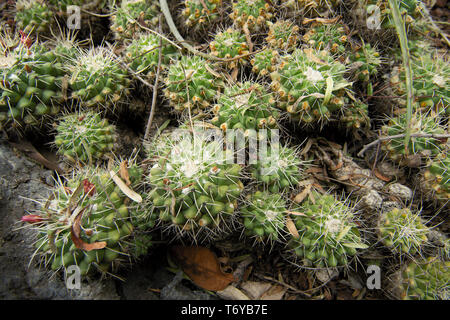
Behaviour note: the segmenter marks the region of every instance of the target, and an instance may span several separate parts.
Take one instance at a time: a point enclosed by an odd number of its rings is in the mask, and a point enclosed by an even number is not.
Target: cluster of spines
[[[255,53],[250,61],[252,65],[252,71],[262,77],[266,76],[273,72],[275,72],[278,64],[281,63],[281,59],[280,55],[277,50],[276,50],[270,48],[266,48],[259,52]]]
[[[348,39],[344,26],[340,24],[326,24],[319,23],[312,25],[307,33],[303,35],[302,40],[309,46],[317,50],[325,50],[329,51],[332,55],[340,55],[345,52]]]
[[[184,3],[185,8],[182,11],[182,15],[185,19],[185,23],[186,27],[190,29],[199,30],[208,26],[215,21],[219,19],[219,9],[222,5],[222,0],[185,0]]]
[[[246,25],[250,32],[259,30],[265,28],[267,23],[273,16],[273,8],[271,4],[264,0],[234,0],[233,3],[233,11],[230,15],[230,18],[234,21],[236,25],[242,28]]]
[[[354,65],[354,72],[358,80],[364,83],[369,83],[377,74],[382,61],[381,60],[379,52],[374,49],[369,43],[358,46],[358,47],[353,50],[349,57],[350,62]]]
[[[221,58],[226,59],[237,58],[231,61],[226,62],[226,66],[230,69],[234,69],[239,65],[243,65],[247,63],[247,57],[235,58],[240,56],[247,55],[249,52],[246,37],[241,31],[235,29],[229,28],[222,32],[218,32],[215,36],[213,41],[209,45],[212,55]]]
[[[287,20],[279,20],[274,23],[268,22],[269,27],[269,31],[266,40],[270,47],[278,50],[285,51],[290,51],[294,50],[297,46],[300,40],[299,27],[292,22]]]
[[[431,193],[432,197],[438,200],[446,201],[450,201],[450,157],[447,151],[443,151],[434,158],[428,161],[427,167],[424,172],[424,187],[426,191]]]
[[[26,33],[43,33],[49,30],[52,19],[52,13],[50,9],[44,1],[40,0],[18,0],[16,3],[16,11],[15,20],[17,25],[19,29],[21,29]]]
[[[287,0],[282,2],[282,6],[290,10],[294,10],[296,14],[298,13],[303,16],[312,17],[316,17],[321,16],[329,10],[333,10],[337,8],[337,7],[341,2],[341,0]]]

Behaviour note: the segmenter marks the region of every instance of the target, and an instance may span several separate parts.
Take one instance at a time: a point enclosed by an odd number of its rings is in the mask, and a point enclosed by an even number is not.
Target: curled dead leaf
[[[192,281],[201,288],[212,291],[220,291],[225,289],[232,282],[237,281],[232,274],[225,273],[221,270],[219,262],[215,254],[207,248],[194,246],[186,247],[180,246],[176,246],[169,249],[174,260]]]
[[[120,177],[118,177],[114,171],[110,171],[110,175],[113,180],[123,193],[129,197],[131,199],[136,202],[141,203],[142,201],[142,197],[134,191],[127,186],[122,180]]]
[[[294,238],[299,239],[300,237],[300,236],[296,227],[294,223],[290,217],[288,215],[286,218],[286,226],[288,230],[294,237]]]
[[[312,185],[310,184],[311,185],[307,185],[304,190],[297,195],[294,199],[295,202],[297,203],[301,203],[307,196],[310,193]]]
[[[129,175],[127,167],[128,166],[128,162],[129,161],[125,160],[120,163],[120,165],[119,174],[122,179],[125,180],[127,186],[130,186],[131,184],[131,182],[129,178]]]
[[[75,246],[79,249],[81,249],[87,251],[95,250],[105,248],[107,244],[105,241],[101,242],[87,243],[83,241],[80,237],[81,227],[81,220],[84,212],[86,208],[83,208],[77,215],[72,225],[71,230],[71,238]]]
[[[378,169],[375,168],[374,173],[375,176],[379,179],[386,182],[390,182],[391,180],[391,178],[386,176],[382,174],[381,173]]]

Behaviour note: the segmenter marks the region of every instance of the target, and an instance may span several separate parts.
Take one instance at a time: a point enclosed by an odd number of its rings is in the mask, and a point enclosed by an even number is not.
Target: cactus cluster
[[[202,58],[198,56],[182,56],[180,60],[173,61],[168,70],[165,80],[165,86],[164,95],[170,100],[170,104],[178,113],[188,109],[193,113],[199,113],[204,109],[210,106],[221,89],[221,81],[211,71],[211,67],[208,67],[207,62]]]
[[[233,11],[230,15],[230,17],[234,22],[237,26],[242,27],[247,26],[250,32],[257,31],[265,28],[267,23],[273,16],[273,11],[274,9],[271,4],[265,0],[234,0],[233,3]]]
[[[382,214],[378,222],[378,230],[380,239],[386,247],[390,248],[394,253],[401,254],[408,254],[413,255],[421,251],[422,248],[428,241],[427,235],[429,231],[429,228],[425,226],[419,214],[417,214],[407,208],[399,209],[394,207],[393,209]]]
[[[348,39],[344,26],[340,24],[327,24],[317,23],[312,25],[308,32],[302,36],[302,40],[309,46],[317,50],[325,50],[329,51],[332,55],[340,55],[345,52]]]
[[[434,160],[429,160],[428,166],[424,173],[424,183],[423,185],[426,191],[431,192],[433,198],[444,201],[450,201],[450,157],[448,152],[443,151],[436,156]]]
[[[195,30],[200,30],[210,25],[215,21],[219,19],[219,10],[222,5],[222,0],[184,0],[184,8],[182,11],[182,15],[185,20],[185,24],[187,28]]]
[[[141,75],[146,75],[146,77],[152,79],[155,75],[157,71],[159,56],[160,37],[152,33],[148,33],[144,34],[139,34],[127,47],[125,51],[125,60],[129,65],[132,70]],[[178,55],[176,48],[165,40],[162,40],[161,55],[161,69],[167,69],[172,59],[176,59]]]
[[[279,127],[277,121],[280,114],[277,108],[272,94],[266,90],[264,86],[254,82],[246,82],[242,84],[238,84],[225,88],[224,92],[218,99],[217,104],[212,108],[215,116],[210,122],[225,132],[229,129],[243,129],[245,134],[247,130],[272,129]]]
[[[298,185],[301,180],[302,176],[304,162],[300,160],[297,150],[290,147],[277,145],[269,146],[265,155],[260,149],[259,157],[254,164],[251,164],[250,169],[252,177],[257,181],[261,183],[271,192],[276,193],[285,189],[293,189]]]
[[[52,11],[43,0],[18,0],[16,3],[16,11],[15,20],[18,28],[22,30],[26,33],[43,33],[48,31],[50,27],[52,19]]]
[[[280,194],[261,191],[256,191],[248,196],[246,199],[246,203],[241,207],[240,212],[244,228],[245,235],[256,238],[257,242],[274,241],[284,238],[286,232],[285,230],[286,202]]]
[[[421,259],[418,261],[411,261],[403,267],[392,276],[392,281],[391,290],[395,298],[406,300],[448,300],[450,297],[450,285],[449,281],[450,277],[450,262],[446,261],[441,261],[435,257],[431,257],[427,259]]]
[[[147,180],[152,187],[152,191],[148,195],[149,205],[162,223],[169,228],[174,228],[178,235],[189,237],[195,241],[209,240],[227,230],[228,222],[232,220],[237,204],[237,200],[244,186],[240,179],[241,166],[233,163],[228,153],[224,151],[222,144],[216,141],[208,141],[208,132],[196,126],[191,131],[187,128],[168,137],[164,136],[160,137],[156,147],[149,148],[149,156],[157,157],[158,161],[151,169]]]
[[[112,22],[110,28],[118,39],[127,38],[134,38],[142,29],[140,25],[147,27],[153,28],[158,26],[159,20],[158,16],[160,9],[157,1],[145,0],[122,0],[121,4],[116,7],[116,13],[111,18]]]
[[[272,82],[271,87],[276,93],[279,99],[279,107],[288,112],[292,119],[297,120],[303,124],[325,123],[329,120],[332,114],[344,107],[346,101],[345,92],[345,88],[351,84],[343,78],[345,70],[345,66],[328,55],[326,51],[315,52],[311,50],[302,50],[298,49],[291,55],[285,56],[277,71],[273,72],[271,75]]]
[[[306,267],[322,268],[342,266],[347,266],[351,258],[357,254],[358,250],[367,248],[362,239],[359,232],[352,209],[346,202],[336,199],[333,195],[329,194],[323,195],[313,191],[314,202],[309,198],[302,203],[296,211],[303,214],[295,216],[294,222],[299,234],[298,237],[293,237],[288,244],[299,264]]]
[[[285,51],[290,51],[294,50],[297,46],[300,40],[299,27],[292,22],[287,20],[279,20],[274,23],[268,22],[269,27],[269,31],[266,40],[270,47],[278,50]]]
[[[381,147],[393,161],[401,164],[406,162],[408,156],[417,155],[427,157],[436,156],[444,148],[444,144],[441,140],[427,136],[420,136],[422,134],[445,134],[445,129],[438,123],[436,121],[432,113],[423,114],[419,113],[413,113],[410,124],[411,134],[417,134],[418,136],[412,136],[407,149],[404,142],[404,138],[395,138],[382,141]],[[381,130],[383,136],[392,136],[404,134],[405,129],[407,126],[407,118],[406,114],[404,114],[389,120],[388,124],[384,125]]]
[[[234,58],[239,56],[248,54],[249,52],[247,43],[245,35],[240,31],[229,28],[222,32],[218,32],[215,36],[213,41],[209,45],[211,52],[211,54],[217,57],[227,59]],[[225,63],[229,69],[233,69],[240,65],[245,65],[247,62],[247,57],[242,57]]]
[[[139,217],[134,205],[111,178],[110,173],[101,169],[88,169],[74,173],[65,186],[60,180],[54,189],[51,197],[42,207],[38,215],[31,215],[31,220],[26,216],[21,220],[30,222],[32,227],[38,231],[38,238],[35,245],[38,251],[42,256],[45,265],[49,265],[54,271],[74,265],[78,265],[82,275],[91,274],[96,270],[103,273],[110,272],[115,272],[119,265],[138,257],[131,255],[135,252],[145,252],[147,248],[139,248],[135,246],[151,244],[141,240],[137,243],[133,241],[134,226],[132,217]],[[136,167],[131,167],[128,171],[130,180],[135,184],[141,177],[141,170]]]
[[[99,114],[92,112],[79,112],[81,113],[70,114],[63,117],[56,128],[57,133],[54,142],[58,149],[58,153],[62,155],[70,161],[74,163],[80,162],[85,163],[93,163],[97,160],[101,159],[104,155],[112,151],[114,146],[115,138],[115,130],[114,126],[109,124],[107,119],[102,119]]]
[[[69,81],[70,88],[72,89],[72,97],[80,101],[81,104],[86,107],[99,107],[102,109],[108,109],[113,106],[122,98],[130,92],[128,88],[130,81],[127,72],[120,66],[113,52],[105,47],[96,47],[86,50],[80,49],[76,57],[71,64],[67,66],[67,70],[71,77]]]
[[[355,100],[348,104],[346,106],[342,111],[342,113],[339,119],[341,125],[346,127],[347,129],[356,130],[363,128],[370,128],[370,120],[368,112],[368,105],[359,100]]]
[[[266,48],[259,52],[254,54],[252,60],[251,58],[252,71],[262,77],[269,75],[270,73],[275,72],[278,64],[282,62],[279,54],[277,50],[274,50],[270,48]]]
[[[381,65],[382,61],[379,52],[374,49],[369,43],[356,47],[349,56],[349,59],[353,66],[353,72],[358,80],[364,83],[370,83],[371,79],[376,76]]]
[[[55,115],[60,109],[60,104],[63,100],[63,95],[61,91],[61,84],[64,73],[63,67],[61,63],[57,62],[57,57],[52,51],[48,51],[39,44],[35,43],[29,47],[21,43],[14,51],[9,52],[9,55],[3,59],[4,64],[0,66],[0,126],[5,127],[5,123],[11,123],[15,128],[40,125],[42,118],[48,115]]]

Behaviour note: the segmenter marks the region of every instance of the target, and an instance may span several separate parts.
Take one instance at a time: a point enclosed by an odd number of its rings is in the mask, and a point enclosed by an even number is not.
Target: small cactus
[[[346,102],[345,89],[351,84],[342,77],[345,71],[345,66],[331,58],[325,51],[317,52],[310,50],[301,50],[297,49],[292,55],[285,56],[277,71],[271,74],[272,83],[271,86],[279,99],[279,107],[287,111],[292,119],[296,120],[305,125],[319,123],[325,123],[329,120],[333,113],[343,108]]]
[[[21,221],[27,221],[38,233],[35,245],[45,265],[56,271],[67,268],[72,265],[77,265],[80,269],[81,275],[93,274],[95,270],[102,273],[115,272],[121,264],[126,263],[137,257],[133,253],[144,253],[151,242],[142,240],[142,233],[138,242],[134,242],[133,234],[139,234],[135,227],[140,219],[135,206],[115,183],[108,172],[101,169],[90,169],[74,172],[73,177],[69,179],[66,185],[58,181],[49,200],[43,205],[37,215],[31,215],[35,219],[30,220],[26,215]],[[129,178],[133,185],[141,180],[142,171],[132,164],[128,169]]]
[[[216,96],[220,91],[221,83],[206,65],[207,63],[204,59],[198,56],[182,56],[182,58],[172,63],[169,68],[165,80],[166,87],[164,91],[165,96],[170,100],[170,104],[177,112],[181,112],[190,108],[192,114],[199,113],[204,109],[210,106]]]
[[[278,50],[285,51],[291,51],[295,49],[300,41],[299,28],[298,26],[291,22],[286,20],[278,20],[276,23],[268,22],[269,27],[269,31],[266,40],[270,47]]]
[[[443,202],[450,201],[450,156],[444,151],[437,155],[434,160],[429,160],[428,166],[425,170],[424,175],[423,188],[424,186],[425,191],[431,193],[432,197]]]
[[[149,27],[157,27],[159,22],[158,15],[160,11],[158,2],[149,0],[122,0],[121,5],[116,7],[116,13],[111,18],[112,22],[110,28],[114,33],[117,39],[126,39],[135,38],[142,30],[139,24]]]
[[[446,261],[441,261],[435,257],[431,257],[427,259],[421,259],[417,261],[411,261],[403,266],[391,276],[391,280],[390,291],[396,299],[411,300],[448,300],[450,297],[450,287],[449,283],[450,275],[450,262]]]
[[[271,4],[265,0],[234,0],[233,3],[233,11],[230,15],[230,18],[234,21],[236,25],[242,28],[246,24],[250,32],[254,31],[258,31],[265,28],[268,21],[273,17],[273,13],[272,13],[274,9]]]
[[[179,131],[179,137],[175,137],[176,131],[171,137],[161,136],[149,150],[149,156],[158,158],[157,163],[151,168],[148,180],[153,189],[148,196],[150,206],[162,225],[174,230],[178,236],[196,241],[206,241],[215,238],[228,231],[228,222],[232,221],[237,204],[237,200],[244,186],[240,180],[241,165],[230,163],[230,155],[225,152],[221,143],[214,141],[209,142],[206,136],[207,132],[194,125],[191,133],[189,129]]]
[[[42,0],[18,0],[16,3],[16,12],[15,19],[18,29],[22,30],[26,33],[44,33],[49,31],[50,25],[52,21],[52,12],[45,2]]]
[[[182,15],[185,20],[185,24],[187,28],[196,31],[203,29],[209,26],[214,22],[220,18],[219,9],[222,5],[222,0],[184,0],[184,8],[182,11]]]
[[[217,57],[227,59],[234,58],[239,56],[248,54],[249,52],[247,43],[245,35],[240,31],[229,28],[222,32],[218,32],[215,36],[213,41],[209,45],[211,52],[211,54]],[[244,57],[225,63],[229,69],[233,69],[240,65],[244,65],[247,63],[247,59],[248,58]]]
[[[281,63],[281,59],[278,51],[274,50],[270,48],[266,48],[263,50],[253,55],[253,57],[251,60],[252,67],[252,71],[262,77],[269,75],[271,73],[276,71],[277,66]]]
[[[313,192],[314,202],[310,199],[305,200],[296,211],[303,214],[296,216],[294,222],[300,237],[293,237],[288,244],[299,264],[306,267],[323,268],[327,268],[341,266],[343,267],[349,265],[349,259],[357,254],[358,250],[367,248],[362,239],[351,208],[346,202],[336,199],[333,195],[327,194],[323,195]]]
[[[285,237],[286,233],[285,229],[286,202],[280,194],[261,191],[257,191],[247,196],[245,203],[240,210],[244,227],[244,232],[246,236],[253,237],[259,242],[272,241],[280,241]]]
[[[276,109],[274,97],[260,84],[251,82],[246,82],[242,84],[237,84],[230,87],[226,87],[224,93],[219,98],[217,104],[212,108],[215,116],[210,122],[225,132],[229,129],[240,129],[244,130],[244,135],[246,130],[272,129],[278,127],[277,121],[279,117],[279,111]]]
[[[349,59],[353,66],[352,70],[358,80],[364,83],[369,83],[377,74],[382,62],[380,54],[368,43],[355,48],[349,56]]]
[[[348,104],[346,106],[342,111],[342,113],[339,119],[339,123],[344,126],[348,129],[353,130],[358,130],[362,128],[370,128],[370,120],[369,116],[368,105],[359,100],[355,100]]]
[[[69,84],[72,90],[72,97],[79,100],[83,107],[100,107],[100,109],[108,109],[115,106],[115,104],[129,92],[128,86],[130,82],[127,72],[121,68],[113,53],[108,49],[104,47],[94,47],[88,50],[84,50],[80,49],[76,57],[71,64],[67,66],[67,71],[72,75]]]
[[[318,23],[311,26],[310,30],[305,34],[303,36],[302,40],[310,47],[316,50],[325,50],[329,51],[332,55],[340,55],[345,52],[348,39],[344,26],[340,24],[324,24]]]
[[[106,119],[102,119],[99,114],[92,112],[79,112],[81,113],[70,114],[63,117],[58,125],[56,129],[57,133],[54,143],[58,148],[58,153],[62,155],[74,163],[80,161],[83,163],[92,163],[97,160],[101,159],[104,155],[113,150],[115,138],[115,129],[113,125],[110,125]]]
[[[428,242],[427,235],[430,229],[424,225],[420,215],[413,212],[407,208],[402,209],[394,208],[393,209],[382,214],[378,223],[378,234],[383,244],[397,254],[408,254],[413,255],[420,252],[422,247]]]

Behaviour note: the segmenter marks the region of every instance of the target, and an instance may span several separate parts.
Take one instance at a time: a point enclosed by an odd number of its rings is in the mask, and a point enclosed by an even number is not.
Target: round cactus
[[[188,29],[192,29],[196,31],[203,29],[209,26],[220,17],[219,13],[219,9],[222,5],[222,0],[184,0],[184,8],[182,11],[182,15],[185,20],[185,24]]]
[[[72,92],[72,97],[79,100],[83,106],[89,107],[100,106],[105,109],[115,105],[123,96],[129,93],[128,86],[130,81],[126,72],[120,66],[113,53],[108,49],[104,47],[95,47],[88,50],[79,50],[78,54],[71,64],[67,66],[67,70],[72,76],[69,82]]]
[[[287,111],[292,118],[299,121],[303,124],[324,123],[329,120],[333,112],[338,111],[345,105],[345,88],[351,84],[343,78],[345,67],[340,63],[334,60],[324,51],[315,53],[311,50],[297,50],[291,55],[285,56],[277,71],[271,74],[272,84],[272,88],[276,93],[279,99],[279,107]]]
[[[310,199],[304,200],[300,207],[296,210],[302,214],[295,217],[294,222],[300,236],[291,238],[289,245],[294,254],[295,258],[300,261],[300,265],[307,267],[324,268],[343,266],[347,266],[351,257],[357,255],[357,249],[364,249],[368,246],[364,244],[357,226],[352,209],[347,203],[336,199],[333,195],[327,194],[323,195],[313,192],[314,202]]]
[[[266,27],[266,23],[273,17],[273,7],[265,0],[235,0],[233,3],[233,11],[230,15],[230,18],[234,21],[237,26],[242,27],[246,24],[250,31],[257,31]]]
[[[450,91],[448,81],[450,74],[450,67],[447,61],[443,57],[433,56],[425,53],[419,57],[412,59],[411,67],[413,76],[413,92],[415,101],[419,107],[427,109],[433,108],[437,112],[446,116],[450,115]],[[399,66],[394,68],[390,76],[390,84],[394,95],[405,97],[402,99],[397,99],[401,108],[406,108],[406,93],[405,75],[403,67]]]
[[[196,126],[191,130],[187,128],[176,131],[170,136],[162,136],[149,151],[149,155],[160,160],[151,168],[148,180],[153,189],[148,196],[153,213],[157,215],[162,223],[181,237],[187,237],[194,241],[206,241],[219,236],[229,227],[228,222],[233,220],[234,214],[237,204],[237,199],[243,188],[243,184],[239,179],[242,166],[233,163],[229,153],[225,152],[221,143],[217,141],[208,141],[207,135],[212,132],[202,130]]]
[[[61,91],[61,84],[64,73],[62,64],[57,62],[57,57],[53,52],[46,49],[36,42],[29,49],[27,45],[20,44],[14,51],[9,52],[8,57],[4,59],[4,63],[0,67],[0,126],[5,127],[5,123],[11,123],[16,128],[39,125],[45,116],[58,114],[60,108],[60,104],[63,100],[63,95]]]
[[[290,51],[294,50],[297,46],[300,40],[299,31],[299,27],[293,23],[289,21],[285,20],[278,20],[276,23],[268,22],[269,27],[269,31],[266,40],[270,47],[279,50],[286,51]]]
[[[259,242],[272,241],[278,241],[286,235],[285,226],[286,206],[286,202],[280,194],[261,191],[257,191],[247,197],[245,203],[240,210],[244,227],[244,232],[246,236],[253,237]]]
[[[160,37],[152,33],[148,33],[146,34],[139,34],[128,46],[125,51],[125,59],[131,69],[137,73],[146,75],[149,78],[153,78],[156,74],[159,58],[159,53]],[[178,53],[175,47],[168,43],[166,40],[162,40],[161,57],[162,57],[161,68],[166,69],[170,63],[170,61],[178,56]]]
[[[232,28],[228,28],[228,29],[222,32],[218,32],[215,36],[213,41],[209,45],[212,55],[221,58],[228,59],[247,54],[249,53],[246,39],[245,35],[238,30],[233,30]],[[226,66],[230,69],[234,69],[239,65],[243,65],[247,63],[247,58],[243,57],[229,62],[226,62]]]
[[[92,112],[83,112],[64,116],[61,120],[56,129],[57,133],[54,143],[58,148],[58,153],[62,155],[66,158],[75,163],[79,161],[83,163],[92,163],[97,160],[101,159],[104,155],[113,150],[115,138],[115,129],[113,125],[110,125],[106,119],[102,119],[99,114]]]
[[[352,68],[355,75],[358,80],[365,83],[369,83],[371,79],[376,75],[380,66],[382,62],[380,58],[380,54],[368,43],[360,46],[354,49],[348,58],[354,67]]]
[[[382,150],[384,150],[392,160],[401,164],[407,163],[406,158],[409,156],[417,154],[421,156],[428,157],[437,155],[444,147],[444,144],[439,139],[428,137],[413,136],[410,140],[407,151],[405,147],[404,138],[396,138],[388,140],[384,140],[381,145]],[[411,134],[445,134],[445,130],[440,124],[436,122],[432,114],[424,114],[414,113],[410,121]],[[404,134],[406,126],[407,128],[406,113],[395,118],[391,118],[387,125],[384,125],[381,130],[383,136],[391,136]]]
[[[441,152],[432,160],[430,160],[424,174],[424,182],[423,186],[426,191],[431,193],[432,197],[438,200],[446,201],[450,201],[450,156],[445,152]]]
[[[191,113],[199,113],[204,109],[211,105],[217,95],[220,91],[221,83],[209,70],[212,70],[206,66],[207,62],[202,58],[198,56],[182,56],[181,59],[176,61],[170,65],[165,82],[166,87],[164,91],[165,96],[170,100],[170,104],[176,111],[181,112],[187,109],[191,109]]]
[[[121,264],[137,257],[132,254],[146,252],[149,242],[143,240],[144,234],[139,235],[139,241],[135,242],[133,234],[139,234],[135,227],[139,224],[140,218],[134,202],[130,201],[113,180],[107,171],[87,168],[75,173],[68,181],[66,185],[58,181],[51,197],[37,214],[23,217],[21,221],[27,221],[39,234],[35,245],[38,253],[42,255],[44,263],[55,271],[67,268],[72,265],[77,265],[80,269],[81,275],[91,274],[96,270],[103,273],[116,271]],[[142,173],[138,167],[131,165],[128,169],[129,179],[132,187],[141,179]]]
[[[333,54],[340,55],[344,53],[348,38],[346,34],[345,29],[342,24],[325,24],[317,23],[312,25],[310,30],[305,34],[304,34],[302,39],[306,44],[312,48],[318,50],[326,50]]]
[[[229,129],[241,129],[245,131],[249,130],[268,129],[273,129],[278,127],[277,121],[279,117],[279,112],[276,108],[274,99],[271,93],[268,93],[263,86],[257,83],[250,82],[246,82],[242,84],[237,84],[230,87],[226,87],[224,93],[219,97],[218,102],[213,108],[215,116],[210,122],[225,132]]]
[[[160,10],[158,1],[144,0],[122,0],[121,5],[114,8],[116,12],[111,18],[112,22],[110,28],[114,33],[117,39],[130,38],[135,38],[136,35],[142,31],[142,30],[139,24],[149,27],[157,27],[159,23],[159,19],[158,17]]]
[[[448,300],[450,297],[450,287],[449,283],[450,275],[450,261],[441,261],[435,257],[431,257],[427,259],[421,259],[418,261],[412,261],[406,264],[391,276],[391,292],[396,299],[411,300]]]
[[[252,163],[250,168],[252,176],[255,180],[264,184],[270,192],[278,192],[281,190],[289,188],[294,189],[299,183],[302,177],[303,163],[300,159],[298,152],[292,148],[284,146],[278,147],[272,146],[266,149],[268,150],[264,156],[260,151],[260,158],[256,160],[256,163]]]
[[[392,251],[397,254],[408,254],[413,255],[421,251],[422,246],[428,242],[427,235],[430,229],[424,225],[419,215],[406,208],[402,209],[394,208],[393,209],[382,214],[378,222],[378,232],[381,242]]]
[[[268,75],[276,70],[277,66],[281,61],[278,51],[269,48],[265,48],[264,50],[253,55],[253,57],[251,60],[252,68],[252,72],[253,72],[261,76],[265,76]]]
[[[348,129],[357,130],[361,128],[366,127],[366,128],[370,127],[370,120],[368,112],[368,105],[359,100],[355,100],[347,105],[342,111],[341,117],[339,119],[339,123],[344,126]]]
[[[30,33],[32,32],[39,33],[43,33],[49,30],[52,19],[52,12],[45,2],[42,0],[18,0],[16,3],[16,11],[15,20],[18,28],[22,30],[26,33]]]

